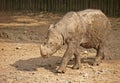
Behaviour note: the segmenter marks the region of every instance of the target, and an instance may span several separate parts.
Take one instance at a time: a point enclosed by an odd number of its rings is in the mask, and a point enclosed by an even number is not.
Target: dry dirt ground
[[[100,66],[93,66],[89,65],[90,57],[94,57],[96,52],[94,49],[88,49],[80,48],[80,53],[82,57],[82,68],[78,70],[73,70],[71,67],[73,63],[73,57],[70,61],[67,67],[67,70],[65,74],[60,74],[56,73],[56,70],[60,64],[61,59],[65,50],[66,46],[64,46],[59,50],[52,56],[46,59],[43,59],[40,54],[39,47],[40,45],[43,41],[49,25],[58,21],[63,15],[64,14],[57,14],[47,13],[41,12],[43,13],[30,13],[26,14],[22,13],[0,13],[0,83],[120,83],[120,18],[116,18],[108,17],[111,21],[112,25],[112,30],[111,34],[110,39],[108,43],[109,52],[107,53],[106,60],[104,60]]]

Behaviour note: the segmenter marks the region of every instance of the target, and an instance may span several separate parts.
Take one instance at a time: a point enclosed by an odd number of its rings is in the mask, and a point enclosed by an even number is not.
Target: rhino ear
[[[51,24],[49,28],[49,30],[53,30],[54,28],[54,24]]]

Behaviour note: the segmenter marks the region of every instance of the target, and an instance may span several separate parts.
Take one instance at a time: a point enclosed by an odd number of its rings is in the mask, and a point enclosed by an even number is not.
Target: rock
[[[58,77],[56,80],[59,81]]]
[[[93,66],[88,65],[88,69],[89,67],[93,72],[97,72],[96,71]]]
[[[30,74],[34,75],[36,73],[34,72]]]
[[[87,78],[85,77],[88,77],[88,73],[84,73],[83,76],[83,77]]]
[[[4,49],[5,48],[0,49],[3,51]]]
[[[84,54],[88,54],[88,51],[84,51]]]
[[[29,31],[24,31],[24,34],[27,34],[28,32]]]
[[[22,76],[16,76],[15,79],[16,81],[20,81],[24,79],[23,78]]]
[[[21,47],[16,47],[16,51],[17,50],[21,49]]]
[[[103,70],[99,70],[99,72],[103,72]]]
[[[70,80],[68,83],[72,83]]]

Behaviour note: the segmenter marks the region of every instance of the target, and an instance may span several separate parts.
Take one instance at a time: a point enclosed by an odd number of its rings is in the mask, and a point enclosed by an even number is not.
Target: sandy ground
[[[109,53],[106,57],[106,61],[105,59],[100,66],[91,66],[89,63],[89,59],[86,58],[89,57],[94,57],[96,52],[92,49],[88,49],[80,48],[80,53],[82,57],[82,68],[78,70],[74,70],[71,68],[73,64],[73,57],[70,61],[67,67],[67,72],[64,74],[60,74],[56,73],[56,70],[60,64],[60,62],[65,51],[66,46],[64,46],[59,50],[52,56],[46,59],[43,59],[40,54],[39,47],[42,42],[43,42],[45,34],[46,34],[49,24],[57,22],[63,15],[61,14],[41,13],[33,14],[34,13],[24,14],[19,13],[15,14],[6,14],[0,13],[0,83],[119,83],[120,81],[120,18],[115,18],[109,17],[111,21],[113,30],[111,33],[110,39],[108,42]]]

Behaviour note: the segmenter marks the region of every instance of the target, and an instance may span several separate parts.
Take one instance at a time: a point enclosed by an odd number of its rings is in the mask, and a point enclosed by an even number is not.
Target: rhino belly
[[[98,42],[97,38],[93,37],[95,38],[84,37],[81,42],[80,45],[81,46],[85,48],[96,48],[99,44],[99,40]]]

